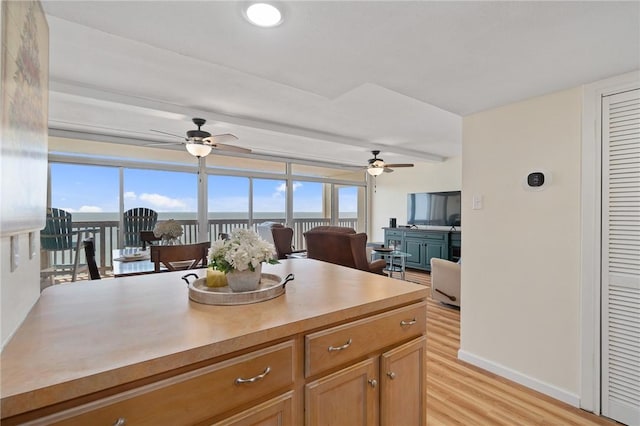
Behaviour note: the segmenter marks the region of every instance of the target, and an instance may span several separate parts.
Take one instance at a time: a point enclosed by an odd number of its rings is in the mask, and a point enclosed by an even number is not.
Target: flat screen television
[[[413,193],[408,194],[407,213],[407,224],[412,225],[445,226],[461,226],[461,191],[449,191],[447,192]]]

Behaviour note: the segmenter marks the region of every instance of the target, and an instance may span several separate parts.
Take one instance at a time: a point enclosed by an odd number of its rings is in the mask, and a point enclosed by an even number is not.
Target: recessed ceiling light
[[[265,3],[253,3],[245,10],[245,16],[252,24],[263,27],[273,27],[279,25],[282,21],[282,15],[279,9],[271,4]]]

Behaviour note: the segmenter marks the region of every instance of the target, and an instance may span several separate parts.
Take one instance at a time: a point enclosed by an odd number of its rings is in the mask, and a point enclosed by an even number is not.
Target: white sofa
[[[461,297],[461,265],[444,259],[436,258],[432,258],[430,262],[431,266],[431,295],[432,299],[451,305],[460,307]]]

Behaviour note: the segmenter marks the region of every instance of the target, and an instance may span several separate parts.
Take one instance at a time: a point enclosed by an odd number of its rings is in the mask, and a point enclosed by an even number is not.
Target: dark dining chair
[[[142,242],[140,236],[140,231],[153,231],[157,221],[157,212],[151,209],[138,207],[130,209],[125,212],[123,217],[124,241],[124,247],[142,247]]]
[[[161,272],[162,265],[170,271],[185,269],[193,269],[207,266],[208,262],[208,252],[211,245],[209,241],[194,244],[174,245],[169,246],[155,245],[150,247],[151,252],[150,254],[151,260],[154,264],[154,272]]]
[[[89,273],[90,280],[100,280],[101,278],[99,270],[97,266],[95,255],[95,246],[93,237],[88,237],[83,240],[83,245]]]
[[[140,231],[140,240],[142,243],[142,250],[146,250],[147,243],[148,245],[152,245],[157,242],[162,240],[162,237],[156,237],[153,231]]]

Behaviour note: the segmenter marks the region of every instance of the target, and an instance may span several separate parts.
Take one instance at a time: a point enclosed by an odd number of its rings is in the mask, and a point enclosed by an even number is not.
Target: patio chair
[[[49,266],[41,271],[41,277],[52,277],[56,275],[72,273],[72,281],[76,281],[79,262],[79,245],[78,232],[72,230],[72,215],[64,210],[56,208],[47,208],[45,228],[40,233],[41,250],[51,253],[68,251],[75,252],[73,256],[74,260],[72,264],[56,263],[56,258],[53,259],[53,264],[50,255],[48,262]],[[74,242],[74,236],[76,237]]]
[[[202,243],[180,245],[162,246],[151,246],[151,260],[154,264],[154,272],[161,272],[162,265],[170,271],[185,269],[193,269],[207,266],[208,262],[208,253],[211,243],[207,241]]]
[[[272,230],[274,228],[283,228],[284,226],[283,224],[275,222],[267,221],[268,222],[263,222],[257,225],[257,232],[260,237],[264,240],[274,245]]]
[[[142,247],[142,242],[140,236],[140,231],[153,231],[157,221],[157,212],[151,209],[138,207],[139,208],[133,208],[124,212],[124,218],[123,222],[124,232],[124,247]]]

